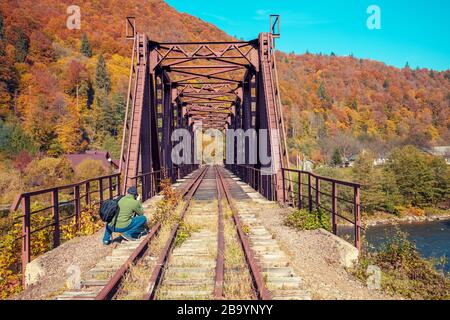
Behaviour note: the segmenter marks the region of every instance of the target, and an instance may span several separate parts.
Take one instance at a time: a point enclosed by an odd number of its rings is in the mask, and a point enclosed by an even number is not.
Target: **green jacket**
[[[118,203],[120,209],[119,213],[117,217],[116,228],[126,228],[131,222],[132,218],[136,215],[143,215],[144,211],[141,205],[140,201],[136,200],[133,195],[127,194],[120,199]],[[110,227],[114,227],[114,219],[109,225]]]

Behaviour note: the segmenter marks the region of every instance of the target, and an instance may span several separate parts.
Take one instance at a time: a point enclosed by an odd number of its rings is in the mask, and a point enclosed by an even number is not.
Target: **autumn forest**
[[[94,161],[84,162],[73,168],[65,155],[95,150],[108,151],[114,160],[119,158],[131,58],[131,42],[125,39],[125,16],[135,16],[138,29],[156,41],[207,41],[230,40],[235,39],[213,25],[187,14],[178,12],[161,0],[80,0],[76,3],[81,9],[81,28],[72,30],[67,27],[68,7],[74,3],[68,0],[0,0],[0,237],[0,300],[21,291],[19,267],[21,243],[17,241],[22,229],[21,221],[7,210],[18,194],[25,191],[70,183],[109,173],[104,167]],[[410,215],[449,214],[450,168],[442,156],[431,155],[429,151],[438,146],[448,146],[450,141],[450,70],[438,71],[412,66],[406,60],[403,68],[392,67],[381,62],[355,57],[350,51],[348,56],[338,56],[332,52],[298,54],[277,52],[277,68],[290,160],[293,165],[310,162],[316,174],[362,183],[361,198],[363,220],[376,214],[395,216]],[[80,235],[91,235],[102,227],[96,207],[89,207],[80,228],[73,223],[63,227],[62,236],[64,241]],[[30,250],[34,256],[50,250],[50,232],[39,231]],[[36,225],[48,223],[50,218],[36,215],[31,222]],[[32,203],[34,209],[42,209],[43,203]],[[354,163],[350,169],[344,166],[351,158]],[[374,165],[381,158],[384,165]]]
[[[57,184],[75,178],[61,173],[66,164],[61,155],[82,152],[88,149],[108,150],[117,158],[123,112],[125,107],[130,57],[130,43],[124,39],[124,14],[138,16],[137,25],[153,39],[172,41],[183,39],[194,40],[229,39],[233,38],[214,26],[184,13],[179,13],[160,0],[151,0],[147,2],[110,0],[82,1],[82,30],[69,30],[66,26],[68,0],[54,2],[25,0],[21,1],[1,1],[0,8],[0,158],[0,202],[7,205],[18,191],[48,183]],[[442,72],[410,67],[405,61],[405,67],[400,69],[375,61],[359,59],[352,56],[337,56],[332,53],[298,55],[278,52],[278,69],[291,158],[312,160],[316,164],[330,164],[357,155],[363,150],[370,150],[374,157],[384,157],[394,148],[410,144],[421,150],[450,142],[450,70]],[[44,163],[54,162],[52,172],[48,169],[45,173],[53,178],[49,181],[30,171],[39,166],[39,160],[43,168],[48,168]]]

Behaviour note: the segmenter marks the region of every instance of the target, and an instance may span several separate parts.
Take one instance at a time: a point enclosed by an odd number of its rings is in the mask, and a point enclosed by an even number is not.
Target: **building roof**
[[[430,153],[432,153],[434,155],[438,155],[445,156],[450,154],[450,146],[437,146],[432,148],[431,147]]]
[[[76,154],[70,154],[66,155],[67,158],[71,163],[73,169],[86,159],[97,160],[101,161],[102,164],[104,168],[108,170],[112,167],[113,169],[117,169],[118,167],[118,161],[116,160],[111,159],[110,155],[108,151],[103,151],[89,150],[84,153]]]

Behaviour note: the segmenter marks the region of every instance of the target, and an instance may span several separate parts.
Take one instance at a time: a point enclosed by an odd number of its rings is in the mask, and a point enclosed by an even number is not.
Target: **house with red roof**
[[[86,159],[95,160],[99,160],[107,171],[117,171],[119,167],[118,160],[112,159],[110,153],[107,151],[89,150],[84,153],[76,154],[67,154],[66,157],[70,162],[73,169]]]

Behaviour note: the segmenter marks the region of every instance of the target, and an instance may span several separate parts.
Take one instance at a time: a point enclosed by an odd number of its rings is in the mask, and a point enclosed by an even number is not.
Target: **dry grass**
[[[168,218],[164,220],[159,233],[153,241],[151,241],[148,252],[150,253],[137,264],[131,267],[124,280],[120,292],[116,298],[118,300],[130,300],[141,299],[147,290],[151,275],[157,260],[164,246],[169,238],[170,232],[176,222],[178,222],[180,213],[183,207],[184,203],[182,200],[174,210],[173,210]]]
[[[241,246],[238,240],[236,230],[232,220],[231,211],[224,201],[223,209],[224,213],[225,258],[224,299],[254,299],[250,276]],[[180,203],[163,225],[158,235],[150,245],[150,254],[130,269],[123,282],[121,291],[117,299],[126,300],[140,299],[148,289],[149,280],[161,250],[168,240],[170,231],[178,219],[184,204]],[[192,201],[181,227],[188,230],[179,244],[177,250],[183,249],[183,243],[189,239],[194,239],[199,234],[206,232],[217,234],[217,201],[208,202]],[[216,261],[217,251],[217,240],[207,242],[205,252],[206,254],[202,260],[187,256],[172,256],[171,260],[176,263],[176,267],[204,267],[201,261]],[[170,286],[164,284],[164,280],[157,293],[157,299],[166,299],[170,297]],[[211,290],[211,285],[200,285],[186,286],[185,291],[206,291]],[[196,276],[188,272],[177,279],[195,280]],[[211,268],[211,272],[207,274],[206,278],[214,279],[214,268]]]
[[[186,248],[182,245],[189,239],[202,239],[204,234],[217,234],[217,201],[207,201],[209,202],[191,200],[191,203],[184,219],[182,227],[177,236],[177,240],[178,250],[182,252]],[[172,255],[169,262],[168,266],[175,266],[181,268],[211,268],[211,273],[203,274],[203,278],[214,280],[214,270],[217,253],[217,237],[214,237],[214,241],[203,242],[199,244],[204,250],[205,256],[200,260],[198,256],[180,255],[176,256]],[[203,285],[194,284],[191,286],[188,284],[183,287],[183,291],[211,291],[212,295],[212,286],[207,284]],[[166,299],[170,298],[171,287],[164,284],[164,278],[161,286],[158,290],[157,295],[157,299]],[[190,280],[194,279],[195,275],[187,272],[182,279]],[[211,262],[211,266],[205,266],[204,262]]]
[[[224,251],[225,261],[224,288],[224,298],[228,300],[236,299],[241,300],[249,300],[255,298],[253,292],[251,283],[252,283],[250,275],[247,266],[242,248],[238,238],[234,223],[232,220],[232,214],[230,209],[228,206],[224,206],[224,225],[225,247],[225,253]]]

